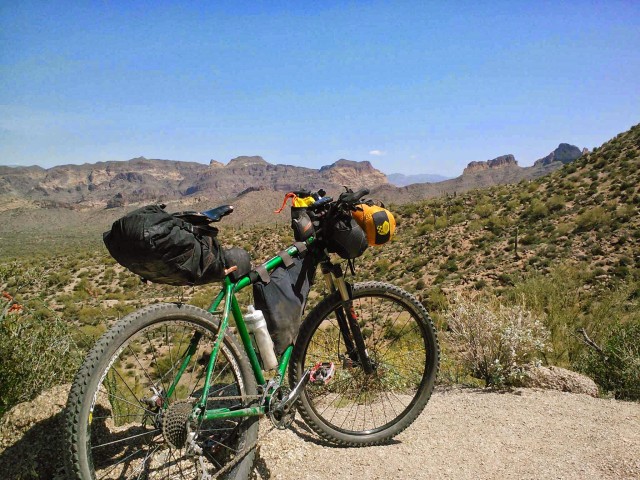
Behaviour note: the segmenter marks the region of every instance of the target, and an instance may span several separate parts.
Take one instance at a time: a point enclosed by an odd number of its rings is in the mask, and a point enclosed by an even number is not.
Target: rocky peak
[[[372,187],[388,183],[386,175],[372,166],[369,161],[354,161],[341,159],[330,165],[321,167],[320,172],[325,178],[334,183],[351,187],[352,188]]]
[[[565,143],[560,143],[558,147],[548,155],[534,162],[534,166],[547,165],[555,161],[561,162],[564,164],[569,163],[575,160],[585,153],[584,151],[588,149],[581,150],[576,146]]]
[[[227,165],[227,167],[237,168],[240,167],[252,166],[257,165],[264,166],[271,165],[260,156],[238,156],[237,158],[231,159]]]
[[[209,163],[209,166],[213,168],[220,168],[224,167],[224,164],[220,162],[213,159],[211,159]]]
[[[369,161],[354,161],[345,159],[341,159],[330,165],[322,166],[320,169],[321,172],[330,170],[335,169],[339,169],[346,168],[355,170],[361,172],[379,172],[379,170],[375,169]]]
[[[470,162],[463,172],[463,175],[486,170],[508,168],[513,167],[517,167],[518,164],[515,158],[512,154],[502,155],[491,160],[483,161],[474,161]]]

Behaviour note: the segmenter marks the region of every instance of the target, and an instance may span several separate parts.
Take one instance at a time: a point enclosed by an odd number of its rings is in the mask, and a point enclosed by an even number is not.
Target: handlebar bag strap
[[[306,207],[291,207],[291,227],[294,233],[295,240],[303,242],[315,234],[315,228],[309,215]]]
[[[295,342],[301,322],[308,295],[315,276],[317,263],[312,255],[307,255],[303,258],[292,257],[293,265],[287,269],[283,265],[271,271],[269,284],[259,281],[253,284],[254,301],[256,308],[262,310],[277,354],[282,354],[287,347]]]

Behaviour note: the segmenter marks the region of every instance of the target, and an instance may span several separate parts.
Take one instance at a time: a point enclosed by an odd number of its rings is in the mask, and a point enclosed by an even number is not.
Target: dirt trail
[[[640,479],[640,404],[593,398],[585,395],[523,389],[515,393],[499,393],[465,389],[436,392],[420,417],[390,445],[355,449],[333,448],[322,443],[298,421],[294,431],[273,431],[262,443],[255,479],[311,479],[326,480],[349,479],[555,479],[616,478]]]
[[[622,402],[554,391],[523,389],[509,394],[457,388],[447,391],[437,390],[425,410],[415,422],[389,445],[356,449],[334,448],[322,442],[299,421],[293,430],[271,432],[261,443],[253,480],[259,480],[426,479],[640,479],[640,403]],[[35,478],[63,480],[61,472],[61,454],[62,410],[69,386],[58,386],[32,401],[17,406],[0,421],[0,479]],[[265,418],[261,426],[264,432],[270,425]]]

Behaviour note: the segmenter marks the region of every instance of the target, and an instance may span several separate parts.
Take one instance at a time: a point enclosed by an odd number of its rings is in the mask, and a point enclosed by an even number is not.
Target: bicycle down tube
[[[229,277],[225,278],[222,291],[217,295],[208,310],[211,313],[216,313],[224,300],[223,311],[214,345],[209,360],[204,381],[203,393],[198,403],[200,412],[199,416],[206,420],[262,415],[266,413],[265,406],[250,407],[238,409],[221,408],[206,410],[206,406],[212,375],[221,345],[229,325],[229,316],[233,315],[238,333],[249,359],[256,380],[259,385],[265,385],[265,379],[235,294],[255,282],[249,276],[245,276],[234,284]],[[170,398],[197,348],[201,335],[197,331],[192,339],[186,351],[176,377],[167,391],[166,399]],[[291,344],[281,356],[278,368],[278,376],[284,379],[293,349]],[[270,272],[283,263],[281,256],[275,256],[262,265]],[[298,255],[300,250],[293,244],[285,251],[290,255]],[[310,238],[306,244],[311,244],[314,238]]]

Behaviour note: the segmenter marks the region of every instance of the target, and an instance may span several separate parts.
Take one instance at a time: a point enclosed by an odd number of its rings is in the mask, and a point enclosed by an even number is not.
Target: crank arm
[[[300,395],[303,389],[309,381],[310,377],[311,369],[307,369],[303,374],[301,378],[285,400],[282,402],[281,407],[285,413],[288,413]]]

